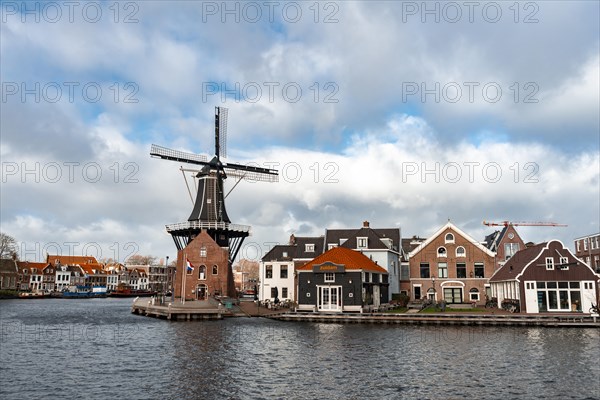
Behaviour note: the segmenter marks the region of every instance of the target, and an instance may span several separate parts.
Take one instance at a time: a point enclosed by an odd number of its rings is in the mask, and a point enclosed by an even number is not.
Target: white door
[[[341,286],[319,286],[318,289],[319,298],[318,301],[318,307],[320,311],[342,311],[341,300],[342,290]]]

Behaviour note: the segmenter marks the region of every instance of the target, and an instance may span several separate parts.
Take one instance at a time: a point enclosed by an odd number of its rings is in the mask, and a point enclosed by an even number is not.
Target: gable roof
[[[81,256],[59,255],[54,255],[48,254],[46,259],[47,263],[52,264],[60,263],[62,265],[78,265],[83,267],[88,264],[92,268],[98,270],[102,270],[103,268],[102,264],[99,263],[94,256]]]
[[[485,242],[485,246],[492,251],[496,252],[498,244],[501,242],[508,229],[508,225],[507,225],[500,231],[496,230],[491,234],[486,236],[484,240]]]
[[[17,261],[17,265],[20,272],[24,269],[28,269],[31,273],[33,269],[37,269],[37,273],[41,274],[42,273],[44,268],[49,264],[45,263],[33,262],[26,261]]]
[[[552,240],[547,242],[537,244],[533,246],[524,249],[517,252],[500,268],[490,277],[489,281],[494,282],[515,280],[519,278],[529,266],[543,254],[543,252],[549,249],[553,243],[558,243],[564,251],[568,252],[568,255],[575,259],[578,267],[580,266],[587,267],[593,274],[593,270],[589,266],[579,259],[559,240]]]
[[[369,241],[368,248],[371,249],[389,249],[388,247],[381,239],[392,239],[392,249],[389,250],[400,252],[400,228],[379,228],[375,229],[368,226],[364,226],[358,229],[326,229],[325,240],[325,245],[334,244],[337,246],[342,246],[355,249],[358,248],[356,241],[356,238],[361,237],[367,237]],[[340,239],[345,239],[344,243],[340,245]]]
[[[449,221],[432,235],[426,240],[419,245],[415,249],[414,248],[408,256],[412,258],[424,248],[428,246],[431,242],[444,233],[446,229],[450,229],[461,236],[483,252],[492,257],[494,257],[495,253],[483,245],[466,233],[457,227]]]
[[[297,245],[276,245],[262,257],[261,261],[267,262],[270,261],[291,261],[296,254],[297,250]],[[287,256],[284,257],[284,253],[287,253]]]
[[[360,252],[343,247],[335,247],[320,255],[297,269],[299,271],[312,271],[314,265],[320,265],[327,262],[344,265],[347,270],[360,270],[369,271],[387,274],[388,273],[385,269],[378,265],[369,258]]]
[[[324,250],[324,236],[318,237],[295,237],[295,243],[297,247],[296,251],[295,258],[306,259],[311,259],[317,255],[322,254]],[[306,244],[314,244],[314,252],[306,252]]]

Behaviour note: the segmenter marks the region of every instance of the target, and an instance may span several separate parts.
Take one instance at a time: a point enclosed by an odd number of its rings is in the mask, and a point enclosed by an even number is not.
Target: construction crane
[[[491,226],[505,226],[505,227],[510,225],[515,226],[547,226],[560,227],[564,227],[569,226],[565,224],[561,224],[554,222],[513,222],[509,221],[495,222],[486,221],[484,220],[482,225]]]

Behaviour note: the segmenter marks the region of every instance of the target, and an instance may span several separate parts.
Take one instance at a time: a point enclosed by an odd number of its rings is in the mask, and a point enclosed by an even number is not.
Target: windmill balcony
[[[204,229],[226,230],[240,232],[246,232],[250,233],[251,226],[243,225],[221,222],[195,221],[187,221],[184,222],[166,225],[167,232],[173,232],[185,230]]]

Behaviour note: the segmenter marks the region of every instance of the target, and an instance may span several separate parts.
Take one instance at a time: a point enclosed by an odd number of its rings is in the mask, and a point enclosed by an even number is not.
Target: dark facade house
[[[502,230],[498,230],[485,237],[485,244],[487,248],[496,253],[496,269],[498,269],[511,257],[518,251],[526,248],[525,242],[522,239],[512,224],[507,223]]]
[[[360,312],[376,308],[383,303],[387,303],[389,287],[387,271],[362,253],[343,247],[334,247],[297,269],[298,277],[298,309],[322,312],[341,312],[345,311]]]
[[[18,279],[19,277],[17,264],[16,260],[11,258],[12,259],[0,259],[0,290],[17,290],[19,287]]]
[[[600,272],[600,232],[595,234],[589,235],[575,239],[574,243],[575,245],[575,255],[580,259],[593,268],[596,272]]]
[[[490,278],[491,292],[492,296],[497,298],[499,307],[505,301],[518,301],[522,312],[530,313],[553,312],[588,312],[592,304],[598,304],[598,285],[600,281],[600,274],[594,272],[591,267],[578,258],[558,240],[551,240],[519,251],[512,257]]]

